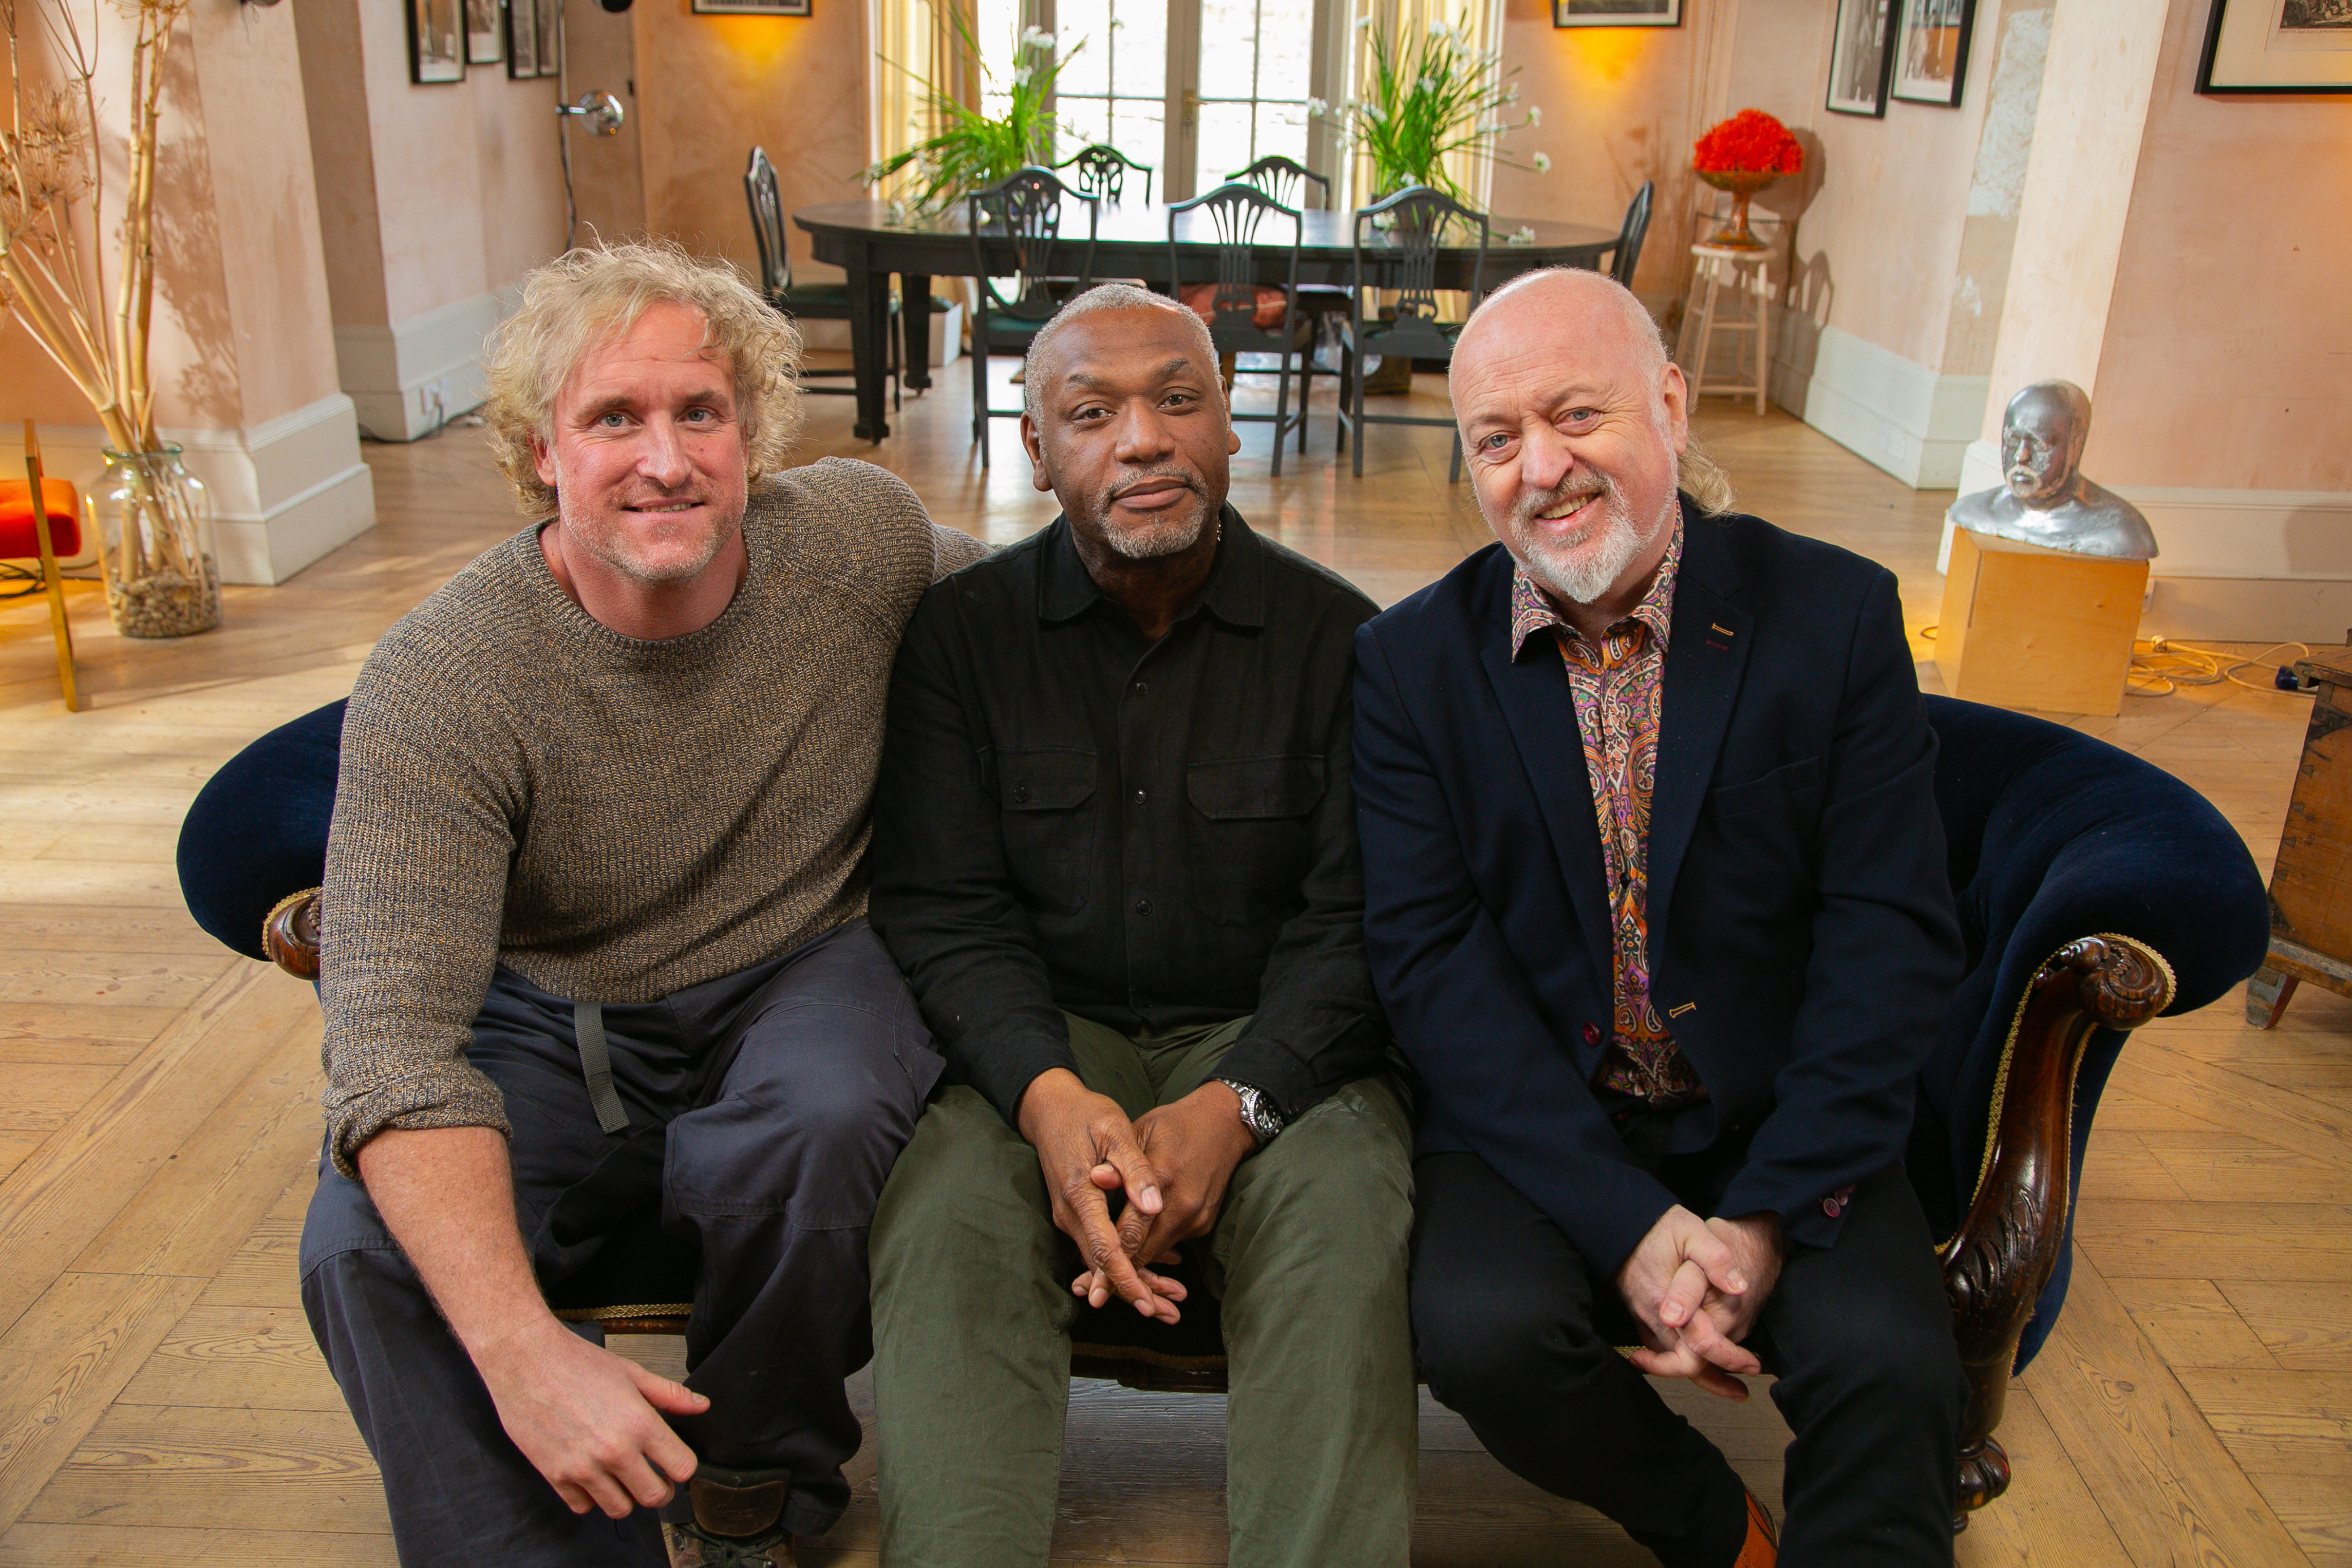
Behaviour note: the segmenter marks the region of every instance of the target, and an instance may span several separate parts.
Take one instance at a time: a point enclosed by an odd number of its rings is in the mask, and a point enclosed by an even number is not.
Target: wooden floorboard
[[[0,1568],[391,1568],[378,1483],[303,1321],[295,1260],[317,1152],[318,1013],[308,988],[213,945],[182,906],[173,866],[182,815],[211,772],[257,734],[345,694],[370,646],[391,622],[516,526],[476,430],[452,429],[405,448],[369,445],[380,526],[278,589],[229,588],[220,632],[174,643],[131,643],[109,630],[94,584],[69,588],[90,712],[62,714],[37,605],[0,610]],[[2075,1294],[2042,1358],[2014,1385],[2003,1430],[2016,1483],[1958,1542],[1963,1565],[2352,1565],[2352,1001],[2305,987],[2275,1032],[2244,1026],[2242,993],[2134,1037],[2095,1125],[2080,1198]],[[1466,485],[1447,486],[1443,430],[1374,429],[1361,483],[1331,460],[1328,403],[1316,405],[1309,457],[1270,480],[1263,429],[1244,427],[1233,499],[1255,526],[1393,602],[1487,541]],[[1222,1563],[1224,1402],[1078,1385],[1053,1556],[1060,1564]],[[1934,558],[1945,494],[1911,491],[1793,420],[1706,411],[1698,428],[1760,515],[1873,556],[1896,571],[1916,654],[1940,607]],[[1455,1416],[1424,1399],[1414,1561],[1423,1568],[1638,1564],[1647,1558],[1597,1514],[1542,1494],[1501,1469]],[[2267,868],[2291,789],[2307,705],[2281,694],[2210,686],[2126,699],[2122,715],[2063,720],[2170,769],[2214,800]],[[867,457],[908,477],[941,520],[1004,544],[1051,520],[1002,421],[985,473],[965,442],[961,367],[909,405],[882,448],[850,440],[845,400],[814,400],[803,455]],[[1776,1508],[1785,1429],[1761,1385],[1745,1406],[1677,1387],[1667,1392]],[[875,1564],[878,1535],[871,1442],[851,1465],[852,1509],[827,1541],[803,1545],[810,1568]],[[681,1342],[639,1339],[615,1347],[676,1376]],[[1423,377],[1412,411],[1443,413],[1443,382]],[[860,1376],[851,1393],[870,1429],[871,1390]]]

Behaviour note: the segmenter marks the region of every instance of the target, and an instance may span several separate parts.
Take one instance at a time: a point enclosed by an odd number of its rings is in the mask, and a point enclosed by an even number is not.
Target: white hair
[[[1185,322],[1197,348],[1214,370],[1219,357],[1207,324],[1197,312],[1168,297],[1131,284],[1113,282],[1097,285],[1066,303],[1033,337],[1024,359],[1023,411],[1034,422],[1040,420],[1041,378],[1037,372],[1045,362],[1048,347],[1073,321],[1107,310],[1147,308],[1172,311]]]

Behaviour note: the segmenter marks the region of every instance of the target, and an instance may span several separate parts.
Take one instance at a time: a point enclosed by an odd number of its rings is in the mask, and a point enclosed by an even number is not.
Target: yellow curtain
[[[875,54],[872,84],[872,160],[879,163],[937,132],[936,115],[926,104],[927,82],[961,103],[975,105],[980,101],[978,64],[965,58],[958,48],[950,13],[960,10],[968,25],[974,21],[975,0],[872,0]],[[882,200],[901,197],[912,173],[908,170],[875,188]]]
[[[1502,36],[1502,0],[1352,0],[1348,98],[1359,98],[1372,76],[1371,34],[1376,28],[1392,40],[1393,54],[1402,54],[1409,43],[1417,50],[1433,21],[1461,29],[1457,47],[1474,57],[1497,48]],[[1447,173],[1466,193],[1467,204],[1479,211],[1486,211],[1491,189],[1492,162],[1465,150],[1447,154],[1443,162]],[[1370,200],[1374,185],[1370,159],[1359,147],[1349,160],[1347,205],[1361,205]],[[1491,76],[1500,75],[1499,61],[1487,67]]]

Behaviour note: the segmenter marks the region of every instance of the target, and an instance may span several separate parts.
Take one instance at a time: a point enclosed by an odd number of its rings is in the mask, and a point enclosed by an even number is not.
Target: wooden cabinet
[[[2299,982],[2307,981],[2352,996],[2352,648],[2322,650],[2294,666],[2300,679],[2317,683],[2312,716],[2271,883],[2271,940],[2268,957],[2248,986],[2248,1019],[2260,1028],[2274,1027]]]

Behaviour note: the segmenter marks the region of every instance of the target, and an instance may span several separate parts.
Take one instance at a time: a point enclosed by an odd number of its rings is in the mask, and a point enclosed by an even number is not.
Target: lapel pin
[[[1678,1018],[1696,1009],[1696,1003],[1693,1002],[1686,1002],[1670,1009],[1667,1015],[1670,1018]]]

